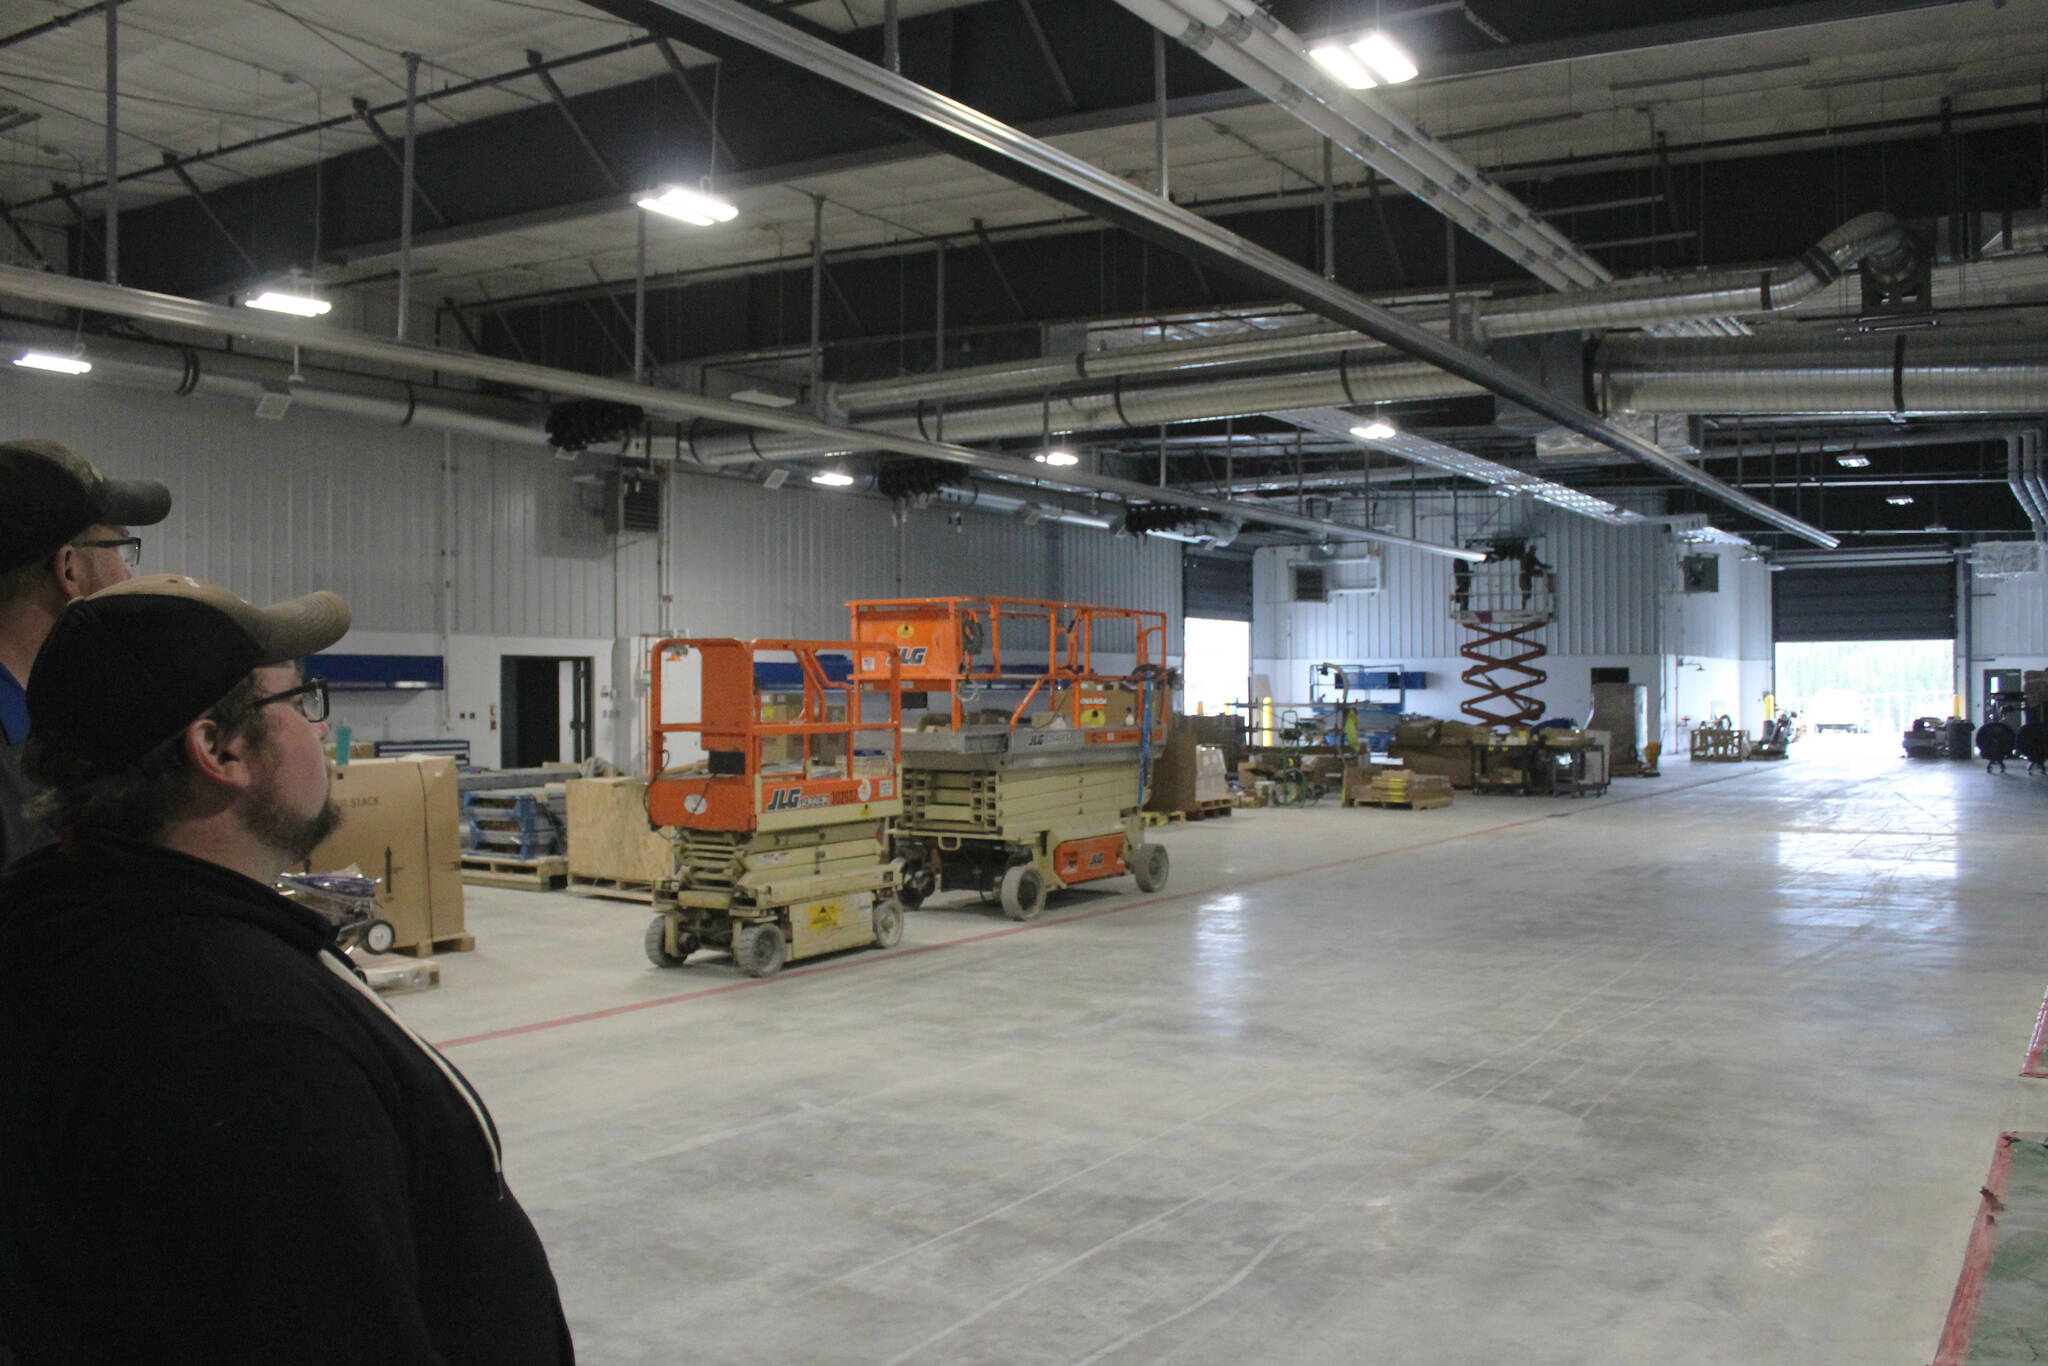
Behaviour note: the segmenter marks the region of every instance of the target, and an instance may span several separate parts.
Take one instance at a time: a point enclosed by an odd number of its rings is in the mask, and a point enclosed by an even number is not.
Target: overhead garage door
[[[1252,620],[1253,593],[1252,564],[1249,556],[1202,554],[1191,551],[1183,556],[1183,609],[1186,617],[1247,622]]]
[[[1775,640],[1797,642],[1946,639],[1956,636],[1956,572],[1952,563],[1831,568],[1785,568],[1772,573]]]

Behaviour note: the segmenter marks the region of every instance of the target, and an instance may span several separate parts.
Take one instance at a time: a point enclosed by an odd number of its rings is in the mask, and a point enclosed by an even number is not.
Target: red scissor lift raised
[[[647,801],[649,820],[675,844],[674,875],[654,888],[656,914],[645,935],[648,957],[659,966],[679,966],[700,947],[727,948],[748,975],[767,976],[791,959],[870,944],[892,947],[903,933],[902,907],[893,899],[899,873],[889,851],[889,819],[901,813],[900,696],[889,661],[856,678],[852,643],[780,640],[666,639],[653,646]]]
[[[894,849],[902,864],[901,901],[913,908],[942,886],[975,890],[1016,919],[1035,919],[1053,888],[1131,873],[1146,892],[1164,887],[1170,866],[1165,848],[1146,840],[1141,811],[1150,753],[1162,742],[1172,680],[1164,664],[1165,619],[1162,613],[1042,600],[946,597],[853,602],[851,633],[860,646],[855,677],[898,689],[921,714],[903,736],[904,811],[895,828]],[[1101,673],[1096,656],[1111,636],[1136,660],[1128,674]]]

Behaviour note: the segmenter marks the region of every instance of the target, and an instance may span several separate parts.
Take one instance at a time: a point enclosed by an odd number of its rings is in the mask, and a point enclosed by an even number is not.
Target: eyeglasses
[[[133,569],[140,564],[142,541],[138,536],[126,538],[76,541],[71,543],[74,547],[117,549],[124,564]]]
[[[256,699],[251,711],[279,702],[294,701],[299,712],[309,722],[318,723],[326,721],[329,711],[329,696],[327,679],[313,678],[290,690]]]

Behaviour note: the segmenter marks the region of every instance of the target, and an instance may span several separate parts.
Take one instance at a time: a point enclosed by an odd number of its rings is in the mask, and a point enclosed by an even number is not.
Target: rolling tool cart
[[[903,814],[895,827],[894,850],[903,867],[899,896],[912,909],[941,888],[972,889],[1016,920],[1036,919],[1054,889],[1131,873],[1142,891],[1158,891],[1168,882],[1169,860],[1165,847],[1146,841],[1142,810],[1151,754],[1164,738],[1172,681],[1164,663],[1165,619],[1161,613],[1047,601],[997,598],[934,598],[852,602],[852,633],[859,644],[856,678],[895,689],[903,699]],[[1114,650],[1135,660],[1128,674],[1099,672],[1097,654]]]
[[[657,966],[679,966],[700,947],[728,948],[740,968],[750,976],[768,977],[789,961],[843,949],[897,944],[904,926],[887,823],[902,811],[899,734],[901,696],[888,658],[868,677],[854,677],[852,644],[787,640],[665,639],[653,647],[647,807],[650,823],[675,843],[674,873],[652,889],[656,913],[645,934],[646,953]]]

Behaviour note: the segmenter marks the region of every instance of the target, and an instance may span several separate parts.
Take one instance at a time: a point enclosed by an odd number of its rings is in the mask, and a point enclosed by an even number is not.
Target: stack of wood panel
[[[1452,800],[1452,783],[1448,777],[1417,772],[1404,768],[1381,767],[1370,770],[1354,768],[1347,776],[1344,799],[1345,806],[1366,805],[1419,810],[1450,806]]]

